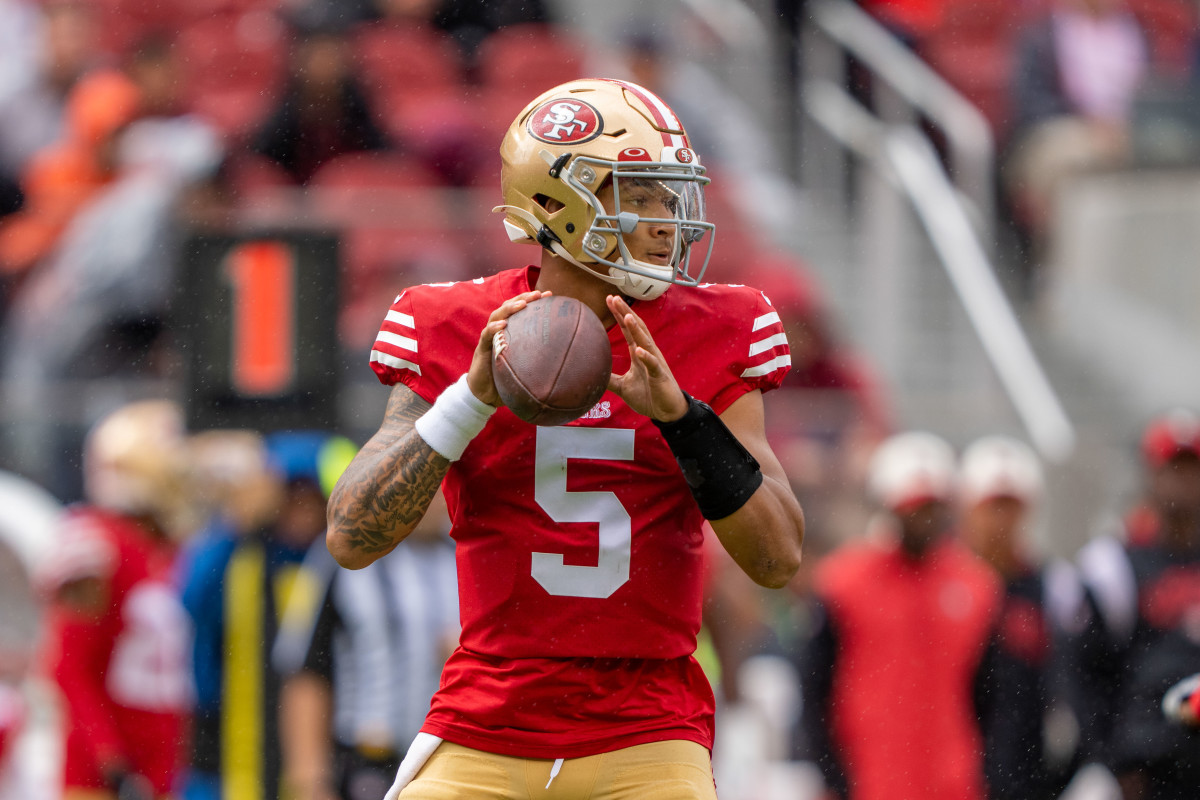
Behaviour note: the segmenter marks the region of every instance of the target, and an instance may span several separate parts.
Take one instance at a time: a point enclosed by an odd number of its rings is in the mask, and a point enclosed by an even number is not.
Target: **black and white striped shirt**
[[[343,570],[331,558],[322,539],[315,543],[305,560],[303,575],[294,585],[273,651],[274,665],[284,677],[305,670],[325,677],[333,687],[334,737],[339,743],[353,747],[364,732],[375,742],[386,736],[398,752],[403,752],[421,727],[439,681],[441,668],[458,633],[458,601],[454,546],[447,537],[423,541],[411,536],[402,546],[362,570]]]

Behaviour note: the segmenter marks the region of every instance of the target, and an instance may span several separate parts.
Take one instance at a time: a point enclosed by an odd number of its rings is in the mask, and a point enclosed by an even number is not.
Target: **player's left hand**
[[[684,394],[644,322],[620,296],[609,295],[606,301],[628,345],[630,356],[630,368],[623,375],[611,374],[608,388],[619,396],[634,411],[659,421],[675,421],[686,413],[688,406]]]

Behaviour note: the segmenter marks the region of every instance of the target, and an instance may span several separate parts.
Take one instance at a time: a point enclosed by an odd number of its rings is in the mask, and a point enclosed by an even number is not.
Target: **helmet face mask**
[[[506,228],[514,241],[534,242],[637,299],[654,299],[673,284],[698,285],[711,252],[714,226],[705,219],[703,186],[709,182],[676,117],[661,99],[639,86],[617,81],[586,79],[563,84],[537,98],[513,121],[501,147],[504,206]],[[660,242],[671,236],[671,250],[646,261],[636,243],[645,229],[655,229]]]
[[[592,262],[607,267],[610,277],[621,279],[620,272],[627,272],[653,280],[686,285],[697,285],[707,261],[707,251],[695,276],[689,271],[693,247],[715,227],[704,219],[703,185],[709,182],[699,167],[680,168],[663,162],[619,162],[611,164],[580,155],[564,173],[564,180],[574,189],[582,194],[596,212],[582,241],[581,251]],[[668,263],[661,265],[637,259],[627,240],[640,225],[669,228],[672,247]],[[602,200],[578,178],[577,173],[594,174],[596,166],[603,166],[611,172],[605,186],[612,190],[611,208],[606,208]]]

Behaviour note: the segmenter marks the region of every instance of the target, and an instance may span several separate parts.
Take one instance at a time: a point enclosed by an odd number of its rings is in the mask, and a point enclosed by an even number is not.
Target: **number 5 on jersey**
[[[567,490],[567,472],[570,459],[629,461],[634,459],[635,430],[630,429],[563,427],[539,427],[536,433],[535,500],[553,521],[563,523],[598,523],[598,558],[596,567],[564,564],[564,554],[532,552],[531,576],[552,596],[607,598],[629,580],[631,547],[631,519],[618,497],[613,492],[572,492]]]

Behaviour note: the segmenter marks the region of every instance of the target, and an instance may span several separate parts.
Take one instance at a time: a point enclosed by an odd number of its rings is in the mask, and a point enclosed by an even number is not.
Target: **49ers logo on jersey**
[[[603,126],[602,119],[597,109],[582,100],[572,99],[552,99],[538,106],[530,116],[527,125],[529,132],[538,140],[552,144],[580,143],[588,141],[599,135]]]

